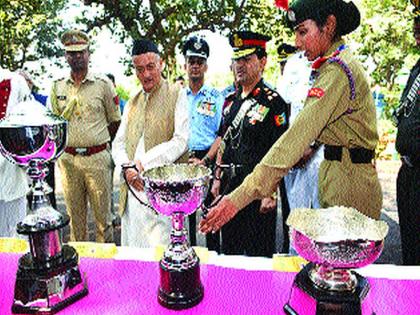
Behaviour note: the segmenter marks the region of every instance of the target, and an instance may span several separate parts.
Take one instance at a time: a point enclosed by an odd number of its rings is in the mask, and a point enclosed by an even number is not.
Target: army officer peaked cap
[[[229,37],[229,42],[233,49],[233,59],[237,59],[259,52],[266,52],[266,44],[272,37],[249,31],[237,31],[232,33]]]

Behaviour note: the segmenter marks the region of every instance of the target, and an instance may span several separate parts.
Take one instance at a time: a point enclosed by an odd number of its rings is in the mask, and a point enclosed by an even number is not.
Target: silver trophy
[[[130,190],[142,204],[151,205],[158,213],[172,217],[171,243],[165,251],[163,257],[160,261],[160,284],[158,292],[158,300],[161,305],[173,309],[183,309],[191,307],[199,303],[203,297],[203,288],[200,277],[199,259],[194,250],[188,243],[187,231],[184,226],[184,216],[194,213],[203,203],[208,191],[211,174],[211,170],[202,166],[183,164],[174,164],[154,168],[144,171],[140,176],[144,183],[144,188],[149,204],[142,201],[140,196],[132,189]],[[125,168],[134,166],[126,165]]]
[[[363,303],[369,291],[369,283],[366,279],[351,269],[358,268],[371,264],[380,256],[384,245],[384,239],[388,231],[388,225],[383,221],[371,219],[353,208],[338,207],[323,209],[295,209],[288,218],[287,223],[291,228],[291,237],[292,245],[301,256],[310,262],[299,272],[294,281],[289,301],[284,307],[287,314],[372,314],[374,310],[370,310],[368,305]]]
[[[54,115],[35,100],[19,103],[16,108],[0,121],[0,151],[10,162],[26,169],[28,175],[32,180],[33,199],[31,209],[26,217],[18,223],[17,230],[19,234],[27,235],[29,240],[30,252],[20,258],[17,272],[12,313],[31,313],[52,314],[83,297],[88,293],[86,282],[79,269],[78,262],[78,255],[74,248],[67,245],[62,245],[61,229],[69,223],[69,217],[53,209],[45,195],[50,189],[44,180],[48,170],[46,163],[55,160],[63,153],[67,140],[67,121]]]

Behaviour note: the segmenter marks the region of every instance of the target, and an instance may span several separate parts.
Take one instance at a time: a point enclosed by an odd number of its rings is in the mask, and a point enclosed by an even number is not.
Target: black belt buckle
[[[88,148],[75,148],[76,155],[77,154],[82,156],[86,156],[88,153]]]

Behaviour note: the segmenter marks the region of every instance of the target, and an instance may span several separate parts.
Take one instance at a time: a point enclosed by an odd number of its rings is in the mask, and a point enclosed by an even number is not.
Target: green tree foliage
[[[97,14],[92,18],[84,18],[89,30],[106,26],[121,38],[122,43],[128,37],[136,38],[145,37],[155,41],[163,48],[163,57],[169,69],[168,75],[172,77],[177,74],[175,55],[182,42],[190,33],[202,30],[216,31],[226,35],[232,30],[243,29],[259,30],[273,34],[279,35],[277,22],[281,17],[271,1],[249,0],[159,0],[138,1],[122,0],[83,0],[84,4],[97,9]]]
[[[397,83],[397,79],[404,67],[412,67],[414,59],[414,41],[412,29],[413,25],[413,18],[411,12],[413,8],[409,1],[381,0],[362,0],[361,6],[362,16],[362,24],[352,38],[358,45],[358,51],[365,64],[373,63],[374,70],[371,74],[372,84],[377,84],[382,87],[388,106],[384,109],[387,117],[396,105],[397,106],[400,93],[400,87]]]
[[[22,68],[25,62],[38,60],[44,57],[56,56],[58,49],[56,42],[57,30],[61,23],[61,19],[56,14],[64,7],[66,0],[0,0],[0,65],[5,68],[12,70]]]

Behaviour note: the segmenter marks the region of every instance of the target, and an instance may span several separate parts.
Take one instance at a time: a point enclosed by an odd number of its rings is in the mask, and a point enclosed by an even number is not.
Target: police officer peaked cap
[[[280,60],[280,61],[284,61],[291,55],[297,51],[297,48],[291,45],[284,43],[283,43],[279,45],[277,50]]]
[[[329,15],[335,15],[337,22],[337,35],[345,35],[350,33],[356,29],[360,24],[360,12],[353,2],[347,2],[343,0],[294,0],[287,11],[287,21],[290,28],[294,28],[301,23],[308,19],[311,19],[318,22],[325,21]]]
[[[188,39],[187,40],[184,44],[183,49],[183,54],[186,58],[195,56],[196,57],[200,57],[206,59],[208,58],[209,54],[209,46],[207,42],[202,38],[197,36],[193,36]]]
[[[133,45],[132,52],[132,56],[134,56],[144,54],[150,52],[158,54],[160,53],[156,44],[150,40],[146,39],[137,39],[139,40],[134,40]]]
[[[238,59],[250,55],[259,51],[266,53],[266,44],[272,37],[249,31],[237,31],[232,33],[229,37],[229,42],[233,49],[233,59]]]
[[[74,51],[82,51],[88,48],[89,46],[89,38],[87,34],[86,33],[79,30],[73,29],[74,30],[69,30],[63,33],[61,37],[61,41],[64,46],[65,51],[71,52]]]

